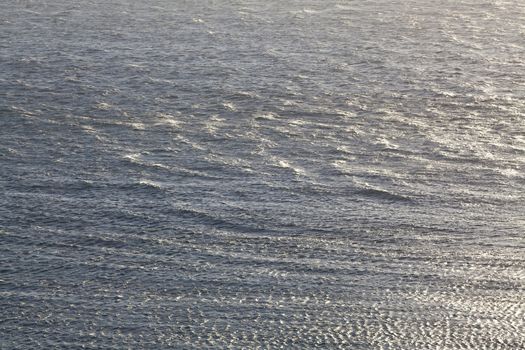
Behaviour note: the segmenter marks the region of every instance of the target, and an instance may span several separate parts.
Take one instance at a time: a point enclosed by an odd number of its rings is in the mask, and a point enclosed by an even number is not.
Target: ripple
[[[451,3],[367,1],[343,5],[334,0],[301,2],[221,1],[192,2],[155,0],[151,2],[59,1],[3,1],[0,76],[0,293],[2,349],[81,348],[104,349],[280,348],[285,349],[525,349],[523,292],[525,280],[523,255],[525,131],[523,121],[523,5],[515,0],[477,3],[461,0]]]

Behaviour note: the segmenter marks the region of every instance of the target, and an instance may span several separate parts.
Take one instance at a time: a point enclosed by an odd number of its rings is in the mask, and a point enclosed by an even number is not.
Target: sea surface
[[[525,2],[518,0],[287,0],[113,0],[0,0],[0,349],[411,349],[525,350]]]

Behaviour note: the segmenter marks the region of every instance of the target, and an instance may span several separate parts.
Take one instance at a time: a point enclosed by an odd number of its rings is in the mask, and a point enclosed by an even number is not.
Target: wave
[[[276,114],[271,112],[263,113],[265,112],[259,112],[252,115],[255,120],[261,121],[259,120],[275,120],[279,118],[280,117]]]
[[[271,157],[272,165],[273,165],[279,168],[292,170],[292,172],[298,175],[306,175],[306,170],[303,168],[296,165],[285,159],[281,159],[277,157]]]
[[[415,201],[411,197],[404,195],[398,194],[387,190],[374,188],[366,188],[359,190],[355,191],[355,195],[356,194],[360,196],[386,201],[393,202],[411,203]]]

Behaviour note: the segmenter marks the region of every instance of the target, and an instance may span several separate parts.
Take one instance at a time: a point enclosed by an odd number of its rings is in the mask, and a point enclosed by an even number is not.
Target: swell
[[[414,199],[408,196],[399,194],[382,189],[366,188],[355,191],[355,194],[359,196],[373,199],[383,201],[391,202],[410,203],[414,203]]]

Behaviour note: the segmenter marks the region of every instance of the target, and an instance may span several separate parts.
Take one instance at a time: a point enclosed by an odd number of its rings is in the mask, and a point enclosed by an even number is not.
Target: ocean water
[[[415,349],[525,349],[525,5],[522,1],[436,0],[282,1],[242,0],[88,0],[0,1],[0,349]]]

